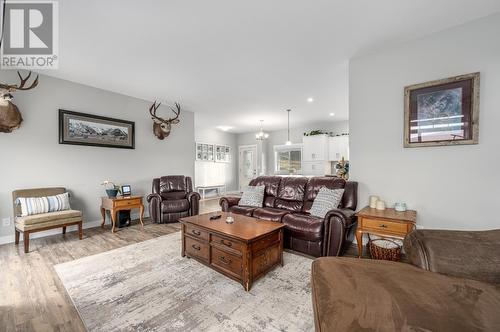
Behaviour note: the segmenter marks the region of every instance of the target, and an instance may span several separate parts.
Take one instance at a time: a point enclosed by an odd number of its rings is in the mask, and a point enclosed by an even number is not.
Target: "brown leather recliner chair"
[[[337,177],[295,177],[261,176],[251,181],[249,185],[254,186],[265,185],[265,194],[262,208],[258,208],[238,205],[239,197],[225,197],[220,200],[222,210],[266,220],[285,223],[284,240],[284,247],[317,257],[322,256],[340,256],[352,242],[357,223],[355,213],[357,202],[357,182],[347,181]],[[321,186],[331,189],[345,188],[345,191],[339,208],[329,211],[324,218],[312,217],[309,212]]]
[[[152,194],[148,195],[147,200],[149,204],[149,208],[150,216],[155,223],[170,223],[177,222],[179,218],[195,215],[199,214],[199,205],[200,195],[193,191],[192,181],[190,177],[180,176],[164,176],[162,177],[153,179],[152,188]]]

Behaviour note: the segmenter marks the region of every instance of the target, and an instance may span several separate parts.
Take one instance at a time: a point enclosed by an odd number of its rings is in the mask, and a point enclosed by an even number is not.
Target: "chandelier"
[[[268,138],[269,136],[269,134],[264,132],[263,129],[263,121],[265,120],[260,120],[261,123],[260,127],[260,131],[254,136],[256,136],[256,140],[262,141]]]

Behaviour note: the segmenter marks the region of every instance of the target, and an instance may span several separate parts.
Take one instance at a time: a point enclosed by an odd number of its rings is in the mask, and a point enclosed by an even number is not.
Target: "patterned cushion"
[[[265,186],[248,186],[244,188],[242,196],[238,204],[240,206],[245,206],[262,207],[263,202],[264,198],[264,194]]]
[[[324,218],[329,211],[338,207],[341,201],[345,189],[329,189],[325,187],[321,187],[314,201],[310,211],[310,214],[317,217]]]
[[[69,198],[69,194],[67,193],[57,195],[53,196],[41,197],[21,197],[17,198],[16,203],[21,206],[21,216],[26,216],[39,214],[59,211],[70,210]]]

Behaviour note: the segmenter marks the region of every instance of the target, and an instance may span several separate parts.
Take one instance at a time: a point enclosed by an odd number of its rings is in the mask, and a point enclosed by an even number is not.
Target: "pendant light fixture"
[[[286,145],[291,145],[292,143],[290,139],[290,115],[291,109],[287,109],[288,122],[287,129],[287,140],[285,144]]]
[[[263,129],[263,121],[265,120],[260,120],[261,124],[260,126],[260,130],[257,134],[256,132],[256,140],[262,141],[268,138],[269,136],[269,134],[264,132]]]

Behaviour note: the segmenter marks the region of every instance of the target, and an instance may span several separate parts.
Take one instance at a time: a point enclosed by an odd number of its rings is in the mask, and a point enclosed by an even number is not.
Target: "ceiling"
[[[264,120],[264,129],[271,130],[286,128],[286,108],[292,108],[291,119],[293,127],[312,122],[348,119],[348,59],[378,49],[416,38],[500,11],[500,0],[421,0],[417,1],[385,0],[249,0],[245,1],[227,0],[156,0],[100,0],[70,1],[59,1],[60,19],[60,70],[46,72],[53,76],[149,100],[157,99],[169,102],[180,101],[185,110],[196,112],[197,125],[205,127],[230,126],[232,132],[243,133],[257,130],[260,118]],[[315,98],[313,103],[306,102],[309,97]]]

